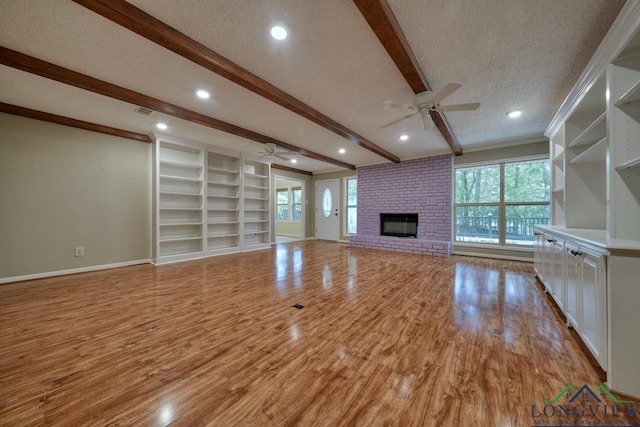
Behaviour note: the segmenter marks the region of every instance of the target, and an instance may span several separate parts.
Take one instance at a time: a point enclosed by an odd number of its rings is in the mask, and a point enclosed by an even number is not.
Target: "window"
[[[289,189],[278,189],[276,193],[276,220],[281,221],[289,221]]]
[[[276,221],[293,221],[300,222],[302,218],[302,189],[299,187],[296,188],[287,189],[278,189],[276,192]]]
[[[533,245],[533,231],[535,224],[549,224],[549,203],[550,193],[548,160],[529,160],[531,161],[501,162],[496,164],[468,167],[456,167],[455,172],[455,241],[507,245]]]
[[[345,231],[346,229],[346,234],[356,234],[357,230],[357,178],[346,178],[345,182],[346,224]]]
[[[301,188],[294,188],[291,190],[292,196],[292,221],[301,221],[302,217],[302,192]]]

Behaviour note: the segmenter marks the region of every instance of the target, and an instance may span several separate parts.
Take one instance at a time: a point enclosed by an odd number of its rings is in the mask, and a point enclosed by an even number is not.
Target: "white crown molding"
[[[475,147],[474,146],[464,149],[464,153],[468,153],[482,151],[505,148],[535,143],[544,142],[548,142],[547,138],[543,136],[539,137],[521,140],[499,142],[488,145],[486,145]]]
[[[577,81],[565,100],[545,131],[544,135],[550,138],[555,134],[561,125],[565,122],[599,77],[605,73],[607,66],[617,58],[640,25],[640,0],[628,0]]]

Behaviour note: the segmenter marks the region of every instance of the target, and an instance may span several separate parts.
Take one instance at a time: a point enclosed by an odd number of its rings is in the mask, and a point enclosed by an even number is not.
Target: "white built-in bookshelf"
[[[636,35],[630,46],[624,50],[615,62],[609,66],[608,72],[610,77],[610,98],[609,113],[610,125],[609,136],[611,140],[610,149],[610,170],[609,174],[610,184],[610,203],[612,207],[609,226],[611,237],[629,239],[640,240],[640,46],[640,35]]]
[[[157,235],[157,258],[181,256],[202,251],[203,222],[202,217],[204,173],[202,163],[203,154],[201,150],[165,141],[159,141],[157,146],[158,168],[157,215],[158,230]]]
[[[270,222],[270,165],[256,161],[245,160],[241,153],[224,152],[202,144],[160,136],[155,139],[154,174],[154,248],[153,259],[157,264],[204,257],[213,255],[266,248],[271,245]]]
[[[550,138],[551,174],[551,226],[536,226],[534,267],[539,278],[565,315],[569,326],[573,327],[593,356],[607,373],[607,383],[610,388],[634,396],[640,396],[640,343],[629,339],[640,322],[638,274],[640,259],[640,0],[626,4],[592,59],[545,133]]]
[[[224,252],[230,250],[239,250],[241,241],[240,235],[241,183],[240,166],[242,161],[239,157],[221,154],[209,151],[207,155],[207,250],[215,252]]]
[[[243,232],[244,242],[246,247],[258,248],[262,247],[270,242],[270,206],[269,175],[269,165],[256,162],[245,162],[243,166],[243,202],[244,206],[243,225]]]

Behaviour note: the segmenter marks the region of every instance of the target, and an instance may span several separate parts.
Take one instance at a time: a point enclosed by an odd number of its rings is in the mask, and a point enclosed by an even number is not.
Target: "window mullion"
[[[294,221],[294,210],[295,204],[294,195],[294,191],[291,187],[289,190],[289,219],[290,221]]]
[[[500,162],[500,196],[499,215],[500,219],[499,228],[499,245],[505,245],[506,241],[506,218],[505,195],[505,173],[504,162]]]

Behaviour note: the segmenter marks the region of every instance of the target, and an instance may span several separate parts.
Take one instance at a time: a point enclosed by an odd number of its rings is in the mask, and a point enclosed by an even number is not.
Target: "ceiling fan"
[[[263,154],[258,159],[269,158],[277,158],[281,160],[288,162],[292,160],[281,154],[285,154],[289,156],[294,156],[298,155],[298,153],[291,151],[278,148],[275,143],[264,143],[263,146],[264,151],[260,152],[256,152],[256,154]]]
[[[433,122],[430,116],[430,112],[470,111],[479,109],[480,103],[471,103],[448,105],[440,105],[440,102],[461,87],[463,85],[456,83],[447,83],[439,92],[435,93],[431,91],[426,91],[419,93],[414,96],[413,105],[400,104],[388,101],[383,104],[386,107],[404,108],[415,111],[414,113],[407,115],[382,126],[382,128],[386,128],[396,124],[404,120],[419,114],[421,119],[423,130],[429,129],[433,126]]]

